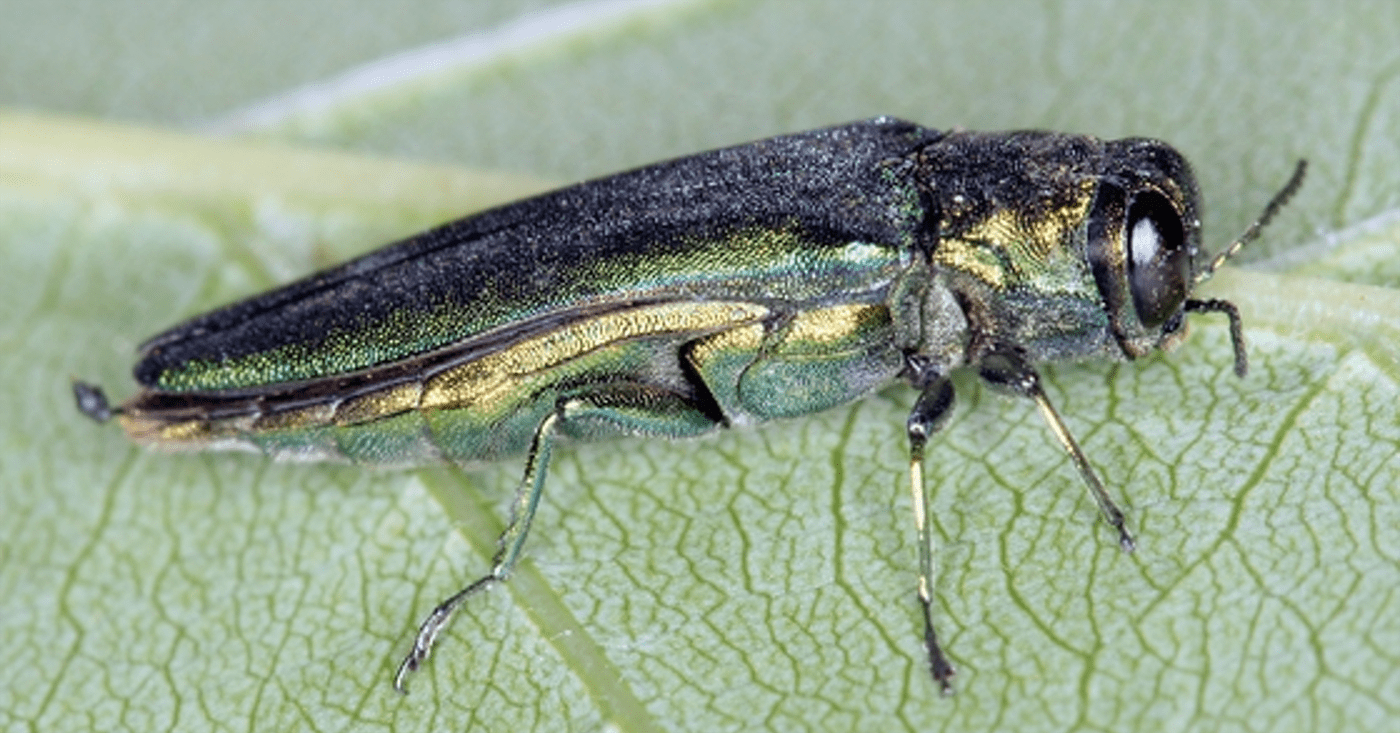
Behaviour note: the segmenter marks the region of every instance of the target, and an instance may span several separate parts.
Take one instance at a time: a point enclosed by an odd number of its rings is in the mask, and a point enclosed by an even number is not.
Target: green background
[[[575,2],[51,2],[9,1],[0,28],[0,552],[0,721],[6,730],[980,730],[1383,730],[1400,716],[1400,256],[1400,6],[1395,3],[1103,2]],[[1124,557],[1030,405],[992,395],[963,374],[956,415],[929,452],[941,565],[937,619],[958,674],[958,696],[940,699],[921,661],[902,427],[913,393],[897,385],[847,409],[689,443],[622,441],[562,448],[524,561],[510,585],[468,604],[404,699],[388,683],[419,619],[438,599],[485,569],[520,465],[401,472],[269,463],[255,456],[147,454],[75,413],[67,385],[82,376],[125,398],[135,345],[181,318],[290,279],[428,225],[533,190],[693,151],[878,114],[900,115],[932,127],[1035,128],[1167,138],[1194,162],[1205,196],[1207,241],[1217,248],[1248,224],[1300,156],[1313,165],[1298,199],[1206,294],[1236,300],[1244,314],[1254,370],[1235,380],[1222,318],[1193,317],[1193,336],[1178,352],[1133,363],[1047,366],[1048,391],[1127,512],[1141,549]],[[486,51],[478,60],[349,92],[313,110],[293,107],[285,95],[394,54],[474,33]]]

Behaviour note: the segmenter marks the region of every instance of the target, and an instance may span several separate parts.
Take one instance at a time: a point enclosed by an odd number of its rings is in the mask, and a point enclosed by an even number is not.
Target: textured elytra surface
[[[799,19],[780,4],[663,6],[641,20],[511,53],[477,70],[259,129],[256,145],[130,132],[104,119],[192,128],[287,87],[461,30],[489,32],[524,11],[503,2],[476,18],[450,18],[430,5],[373,23],[303,5],[247,34],[241,10],[206,4],[197,17],[128,11],[121,35],[98,17],[7,19],[5,102],[93,117],[81,130],[51,119],[0,124],[0,288],[5,367],[0,530],[0,645],[13,681],[0,694],[8,728],[108,728],[567,729],[613,724],[624,730],[903,728],[1383,729],[1400,698],[1397,605],[1397,284],[1378,263],[1396,247],[1394,157],[1396,12],[1387,5],[1268,10],[1202,3],[1157,16],[1148,7],[1034,6],[996,18],[922,4],[806,5]],[[1180,352],[1136,364],[1047,369],[1048,389],[1128,513],[1142,547],[1124,558],[1031,409],[960,382],[957,414],[929,454],[942,544],[939,619],[959,677],[957,698],[938,699],[921,666],[913,598],[914,559],[900,427],[913,395],[896,388],[849,409],[694,443],[617,442],[563,449],[520,576],[461,616],[407,700],[391,694],[387,680],[420,614],[485,565],[519,466],[508,462],[475,472],[366,473],[340,467],[268,465],[254,456],[176,457],[143,454],[73,412],[67,377],[91,378],[124,397],[135,343],[182,317],[299,275],[420,227],[526,191],[494,183],[477,199],[459,171],[266,148],[271,142],[309,143],[568,180],[719,145],[886,112],[935,126],[1041,126],[1107,135],[1152,134],[1181,146],[1202,177],[1208,243],[1241,229],[1301,154],[1314,159],[1312,179],[1251,258],[1317,251],[1314,269],[1224,274],[1208,293],[1240,302],[1255,367],[1247,381],[1233,378],[1223,324],[1200,317]],[[90,40],[143,33],[161,41],[117,47]],[[54,68],[54,44],[83,53]]]

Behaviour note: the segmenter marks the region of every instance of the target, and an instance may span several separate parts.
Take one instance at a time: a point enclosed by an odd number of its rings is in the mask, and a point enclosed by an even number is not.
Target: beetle
[[[189,320],[144,342],[133,374],[141,390],[117,408],[93,384],[73,383],[79,410],[100,422],[115,416],[134,442],[169,450],[242,449],[280,458],[399,465],[439,462],[470,464],[526,453],[524,473],[490,571],[438,605],[424,620],[393,681],[396,689],[427,659],[439,634],[465,599],[509,577],[525,545],[556,439],[639,435],[679,438],[832,408],[900,379],[919,391],[906,425],[919,560],[918,593],[929,672],[946,694],[954,672],[933,631],[934,546],[922,469],[926,441],[945,423],[955,398],[950,374],[969,367],[993,388],[1032,400],[1070,458],[1124,552],[1135,547],[1120,511],[1042,388],[1037,363],[1089,359],[1131,360],[1175,345],[1185,336],[1187,312],[1219,312],[1228,316],[1238,375],[1248,368],[1238,310],[1227,301],[1194,299],[1193,290],[1258,233],[1302,184],[1304,161],[1249,229],[1212,259],[1201,247],[1198,188],[1186,159],[1164,142],[1136,138],[1110,141],[1064,133],[939,131],[891,118],[878,118],[692,155],[568,187],[451,222],[320,273]]]

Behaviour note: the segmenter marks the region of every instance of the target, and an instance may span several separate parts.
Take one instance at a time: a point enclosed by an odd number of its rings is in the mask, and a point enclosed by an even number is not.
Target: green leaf
[[[0,113],[0,354],[6,375],[0,394],[0,656],[12,682],[0,688],[0,720],[7,729],[509,730],[936,729],[1382,730],[1400,714],[1400,398],[1399,190],[1395,189],[1399,12],[1394,4],[1190,2],[1173,3],[488,3],[412,4],[390,16],[306,1],[248,14],[245,3],[123,3],[124,11],[48,3],[9,9],[0,33],[0,103],[67,112],[80,119]],[[956,698],[938,698],[920,655],[903,423],[914,395],[898,385],[849,408],[692,442],[618,441],[561,448],[520,572],[507,585],[468,604],[403,699],[388,684],[416,624],[438,599],[485,570],[521,465],[397,472],[269,463],[255,456],[145,454],[73,409],[69,378],[94,380],[124,398],[135,345],[176,320],[341,260],[429,224],[572,179],[719,145],[884,112],[933,126],[1036,127],[1168,138],[1195,162],[1206,200],[1208,241],[1216,248],[1249,222],[1300,155],[1314,162],[1303,193],[1241,258],[1267,271],[1227,267],[1207,291],[1240,304],[1251,349],[1251,376],[1235,380],[1223,319],[1193,316],[1193,336],[1177,352],[1132,363],[1046,367],[1049,394],[1126,510],[1141,548],[1123,556],[1031,406],[989,394],[964,374],[955,416],[930,449],[940,569],[937,622],[958,673]],[[463,32],[492,51],[303,106],[281,92]],[[193,134],[154,131],[195,121]],[[551,7],[585,15],[531,16]]]

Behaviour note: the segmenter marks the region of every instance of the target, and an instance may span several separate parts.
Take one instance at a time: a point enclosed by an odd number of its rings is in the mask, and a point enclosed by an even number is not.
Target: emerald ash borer
[[[1304,162],[1247,231],[1212,259],[1201,247],[1198,188],[1187,162],[1173,147],[1151,139],[1106,140],[1051,132],[990,133],[931,130],[897,119],[879,118],[694,155],[591,181],[460,219],[258,296],[200,315],[144,342],[133,373],[141,391],[114,409],[97,386],[73,384],[79,410],[100,422],[115,415],[133,441],[166,450],[240,449],[277,457],[375,464],[472,463],[525,453],[525,470],[490,572],[439,604],[422,623],[394,681],[396,689],[428,658],[436,638],[465,599],[507,578],[518,560],[541,496],[554,441],[628,435],[676,438],[832,408],[901,378],[919,392],[907,421],[910,481],[919,549],[917,593],[930,672],[945,693],[954,672],[936,640],[932,618],[934,547],[921,465],[927,439],[947,421],[954,399],[951,372],[970,367],[995,389],[1032,400],[1071,459],[1123,551],[1135,547],[1121,513],[1042,388],[1036,363],[1083,359],[1133,359],[1180,342],[1189,312],[1219,312],[1228,317],[1238,375],[1247,367],[1238,310],[1227,301],[1192,298],[1193,290],[1256,234],[1302,183]]]

